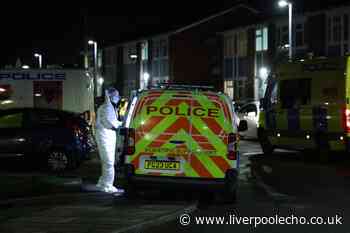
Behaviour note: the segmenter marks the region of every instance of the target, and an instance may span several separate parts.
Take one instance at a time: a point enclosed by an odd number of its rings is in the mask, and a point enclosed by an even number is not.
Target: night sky
[[[79,64],[82,60],[80,53],[84,47],[84,35],[97,40],[100,46],[104,46],[129,39],[135,39],[141,36],[157,34],[186,25],[231,7],[238,2],[243,2],[260,10],[275,14],[283,13],[276,5],[276,1],[270,0],[244,0],[200,1],[176,1],[152,1],[138,2],[134,1],[120,5],[122,1],[106,2],[98,1],[94,2],[86,1],[86,5],[71,5],[75,1],[66,2],[48,1],[44,3],[28,3],[16,2],[16,4],[1,7],[0,18],[1,26],[0,65],[1,69],[7,64],[14,65],[18,57],[24,63],[34,67],[37,63],[37,59],[32,55],[36,52],[43,54],[43,64]],[[343,0],[309,0],[305,1],[299,0],[294,0],[297,10],[317,8],[329,2],[339,4]],[[188,4],[192,2],[197,4]]]

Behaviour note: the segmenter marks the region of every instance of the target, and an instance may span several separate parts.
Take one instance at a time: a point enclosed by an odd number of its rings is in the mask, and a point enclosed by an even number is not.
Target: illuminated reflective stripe
[[[181,117],[180,117],[169,127],[150,144],[151,147],[160,147],[164,144],[175,134],[182,129],[187,132],[189,132],[190,124],[187,118]]]
[[[193,169],[194,170],[195,170],[197,174],[201,177],[206,178],[213,178],[213,176],[208,169],[204,166],[203,166],[202,162],[198,160],[197,156],[191,155],[191,164],[190,164]]]
[[[161,121],[166,117],[160,116],[154,116],[150,118],[142,125],[142,123],[139,128],[136,129],[137,134],[136,139],[136,144],[143,136],[144,138],[144,132],[149,132],[156,126],[161,123]]]
[[[232,165],[226,160],[221,156],[212,156],[209,158],[213,160],[213,161],[217,166],[223,173],[224,175],[225,173],[228,169],[234,168],[233,167],[233,165]]]

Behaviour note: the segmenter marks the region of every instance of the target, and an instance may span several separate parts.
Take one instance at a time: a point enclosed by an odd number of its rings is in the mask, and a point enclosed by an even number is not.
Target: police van
[[[262,101],[263,109],[260,113],[258,135],[263,150],[266,155],[271,154],[275,148],[282,148],[298,150],[316,150],[320,156],[322,160],[328,160],[330,155],[336,152],[349,152],[350,122],[350,61],[349,57],[342,57],[338,58],[319,58],[296,62],[290,62],[277,66],[274,72],[269,79],[264,99]]]
[[[138,92],[130,101],[124,127],[121,133],[124,137],[123,151],[119,159],[120,175],[119,180],[124,179],[127,193],[131,193],[140,188],[149,188],[155,186],[171,188],[177,187],[190,188],[202,187],[208,190],[218,190],[225,194],[228,200],[235,201],[239,163],[238,130],[236,124],[231,101],[225,94],[211,91],[207,87],[176,85],[167,85]],[[239,126],[242,131],[247,128],[246,122],[242,121]]]

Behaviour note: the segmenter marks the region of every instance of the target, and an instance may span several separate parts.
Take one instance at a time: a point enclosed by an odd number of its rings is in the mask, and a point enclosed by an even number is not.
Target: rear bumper
[[[134,187],[144,189],[162,188],[169,189],[185,189],[206,190],[221,191],[233,186],[236,187],[238,182],[238,173],[236,169],[231,169],[226,172],[225,177],[221,179],[199,178],[175,177],[156,176],[144,175],[135,175],[132,165],[125,165],[118,171],[119,175],[118,180],[122,182],[122,185],[131,185]]]

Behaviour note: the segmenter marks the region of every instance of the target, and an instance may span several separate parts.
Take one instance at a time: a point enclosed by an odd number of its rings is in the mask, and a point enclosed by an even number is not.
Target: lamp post
[[[39,67],[41,70],[42,66],[42,55],[37,53],[35,53],[34,56],[38,58],[39,62]]]
[[[280,0],[278,3],[279,7],[283,8],[287,6],[288,6],[289,12],[289,59],[292,60],[292,3],[288,1],[284,0]]]
[[[89,40],[88,43],[89,45],[93,45],[94,47],[94,94],[96,98],[97,96],[97,68],[98,64],[97,63],[97,42],[92,40]]]

